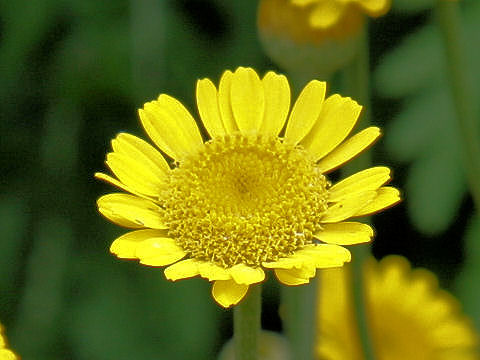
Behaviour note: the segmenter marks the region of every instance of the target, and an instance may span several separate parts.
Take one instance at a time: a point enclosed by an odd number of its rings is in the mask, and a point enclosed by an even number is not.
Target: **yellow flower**
[[[344,41],[358,33],[365,20],[365,14],[375,17],[383,15],[390,9],[390,0],[261,0],[259,7],[258,23],[261,34],[265,37],[287,38],[297,43],[303,43],[320,44],[331,39]]]
[[[268,56],[284,69],[297,75],[302,74],[304,79],[309,79],[313,76],[327,78],[350,62],[358,51],[358,47],[361,42],[362,29],[366,18],[365,13],[375,17],[384,14],[390,8],[390,0],[260,0],[258,14],[258,22],[259,36],[264,49]]]
[[[16,355],[10,350],[7,348],[7,344],[6,339],[4,335],[4,330],[2,325],[0,323],[0,360],[16,360],[18,359]]]
[[[302,7],[309,7],[309,22],[312,27],[320,29],[330,29],[334,27],[340,28],[348,23],[352,19],[357,18],[365,14],[371,17],[378,17],[385,14],[390,8],[391,4],[391,0],[288,0],[293,4]]]
[[[122,226],[137,229],[113,241],[111,252],[122,258],[139,259],[142,264],[153,266],[167,266],[165,276],[173,281],[199,275],[213,282],[212,295],[224,308],[238,303],[245,295],[250,285],[264,281],[266,269],[274,269],[277,278],[286,285],[307,284],[318,268],[341,266],[350,259],[350,252],[341,246],[370,241],[374,233],[368,225],[355,222],[344,222],[349,218],[373,213],[399,202],[399,193],[395,188],[383,186],[390,178],[390,170],[385,167],[374,167],[360,172],[332,186],[325,174],[346,162],[371,145],[381,133],[377,127],[370,127],[344,141],[356,122],[362,108],[354,101],[336,94],[325,99],[326,83],[314,80],[307,84],[290,111],[290,88],[285,76],[269,72],[261,80],[253,69],[240,67],[234,72],[226,71],[221,78],[218,90],[208,78],[197,81],[196,98],[200,117],[210,139],[205,142],[193,117],[179,101],[165,94],[144,105],[139,114],[144,129],[161,152],[141,139],[122,132],[112,142],[113,152],[107,154],[107,164],[117,179],[101,173],[95,175],[131,194],[117,193],[102,196],[98,201],[99,211],[110,220]]]
[[[372,259],[365,264],[364,271],[367,314],[376,360],[469,360],[479,359],[478,344],[478,337],[469,320],[462,314],[458,303],[454,297],[439,288],[436,278],[431,272],[423,269],[412,270],[407,260],[399,256],[389,256],[379,262]],[[320,276],[321,282],[317,355],[320,359],[337,360],[362,360],[358,334],[354,326],[353,305],[350,290],[351,275],[348,268],[323,270]]]

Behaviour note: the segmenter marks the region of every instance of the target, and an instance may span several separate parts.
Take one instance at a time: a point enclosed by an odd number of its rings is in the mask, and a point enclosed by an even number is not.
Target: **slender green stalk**
[[[363,276],[363,265],[365,261],[371,254],[370,245],[366,244],[362,245],[358,245],[350,249],[352,253],[352,281],[356,323],[358,324],[358,329],[360,340],[362,346],[364,358],[368,360],[373,360],[375,357],[368,326],[368,320],[366,312],[364,286],[365,282]]]
[[[296,287],[290,287],[282,286],[282,292],[283,308],[282,314],[285,333],[289,340],[293,359],[303,359],[308,360],[314,358],[314,347],[316,328],[316,310],[318,306],[316,300],[319,278],[312,278],[309,284]]]
[[[461,143],[463,154],[464,165],[469,185],[477,210],[480,210],[480,135],[479,122],[476,116],[474,94],[473,88],[467,62],[465,44],[462,32],[459,4],[455,2],[442,0],[437,0],[436,13],[444,45],[447,64],[447,71],[457,116],[460,133],[463,139]]]
[[[344,92],[364,106],[362,115],[357,127],[362,129],[370,125],[371,121],[370,102],[369,73],[369,56],[368,39],[366,29],[364,29],[361,37],[359,50],[357,55],[350,65],[343,70],[343,84]],[[368,360],[374,359],[374,352],[369,333],[368,322],[365,305],[364,283],[363,274],[363,264],[370,254],[370,247],[367,243],[366,245],[358,245],[351,248],[352,254],[353,281],[352,282],[356,321],[358,325],[360,340],[362,346],[364,358]],[[343,175],[348,175],[371,166],[371,157],[367,152],[351,162],[343,168]]]
[[[243,301],[234,308],[234,336],[235,360],[254,360],[258,359],[258,341],[261,325],[261,285],[252,285],[250,288],[250,292]]]

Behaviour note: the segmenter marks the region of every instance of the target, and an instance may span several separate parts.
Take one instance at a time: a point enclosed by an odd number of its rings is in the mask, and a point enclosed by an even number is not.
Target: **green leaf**
[[[421,94],[408,103],[404,111],[397,116],[387,130],[386,147],[398,161],[413,161],[406,184],[406,201],[409,215],[414,225],[425,234],[434,235],[445,231],[454,219],[464,195],[466,188],[459,145],[460,139],[456,126],[455,115],[451,101],[445,88]]]
[[[446,79],[443,75],[445,72],[445,68],[443,52],[438,30],[435,24],[429,23],[419,30],[407,37],[395,48],[386,55],[378,66],[374,75],[374,83],[378,90],[383,96],[390,97],[402,97],[414,93],[422,91],[431,86],[438,86],[438,83],[445,83]]]
[[[399,46],[386,55],[378,67],[374,76],[374,82],[379,92],[386,97],[403,98],[403,105],[401,110],[387,127],[385,143],[387,151],[397,160],[411,165],[406,186],[406,199],[409,215],[414,225],[425,234],[432,235],[445,231],[454,220],[466,190],[461,150],[463,145],[457,129],[456,113],[448,85],[445,62],[444,49],[433,15],[431,21],[402,41]],[[466,11],[463,13],[465,38],[472,45],[478,37],[478,23],[480,19],[480,2],[464,3]],[[475,96],[480,97],[480,72],[476,71],[480,58],[480,50],[471,45],[467,54],[471,73],[475,78]],[[405,0],[397,5],[401,7],[407,5]]]
[[[445,231],[454,220],[457,215],[462,200],[466,190],[465,180],[463,174],[461,165],[457,156],[447,146],[442,150],[436,151],[431,154],[426,154],[414,162],[410,170],[406,185],[405,197],[409,214],[413,223],[419,230],[428,235],[434,235]]]
[[[402,110],[387,126],[385,138],[385,144],[386,148],[393,156],[396,160],[404,162],[413,161],[431,148],[433,144],[445,141],[445,137],[450,137],[454,114],[452,103],[445,91],[438,91],[434,92],[430,91],[408,99],[406,100]]]

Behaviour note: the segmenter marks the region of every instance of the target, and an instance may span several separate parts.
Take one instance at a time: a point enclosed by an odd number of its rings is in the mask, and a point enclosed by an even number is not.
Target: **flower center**
[[[192,258],[213,262],[226,268],[242,262],[250,266],[260,266],[263,261],[275,261],[282,257],[289,256],[296,250],[313,241],[312,235],[320,229],[320,220],[326,208],[328,180],[319,171],[304,149],[286,144],[279,139],[237,134],[215,139],[205,143],[202,150],[182,161],[171,173],[168,185],[160,198],[165,207],[164,220],[169,229],[169,234]]]

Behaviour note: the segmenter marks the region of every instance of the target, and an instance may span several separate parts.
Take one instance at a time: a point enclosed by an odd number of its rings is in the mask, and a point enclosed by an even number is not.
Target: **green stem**
[[[252,285],[250,288],[249,293],[243,301],[234,308],[234,336],[235,360],[254,360],[258,359],[258,341],[261,325],[261,285]]]
[[[461,25],[461,16],[459,6],[456,2],[438,0],[436,7],[437,18],[444,44],[447,63],[447,71],[456,112],[459,129],[463,140],[461,143],[463,154],[463,158],[467,179],[477,210],[480,210],[480,132],[474,106],[475,102],[472,82],[473,78],[469,73],[464,40]]]
[[[364,106],[357,128],[362,129],[370,125],[371,123],[369,76],[369,53],[367,32],[365,28],[361,36],[359,50],[356,57],[349,66],[344,69],[343,74],[343,87],[346,95],[350,96]],[[351,248],[352,254],[353,280],[352,282],[356,321],[358,328],[360,340],[362,346],[364,358],[368,360],[374,359],[374,351],[371,340],[369,335],[368,322],[365,305],[364,281],[363,276],[363,264],[370,255],[370,246],[368,245],[358,245]],[[351,162],[342,169],[342,175],[346,176],[371,166],[371,157],[369,153],[365,153]]]
[[[371,253],[369,244],[355,246],[350,249],[352,253],[352,270],[353,272],[352,277],[353,295],[355,310],[355,317],[358,328],[361,346],[362,346],[364,358],[368,360],[373,360],[375,357],[368,326],[368,317],[366,311],[365,293],[364,288],[365,280],[363,276],[363,266],[365,261],[367,260]]]
[[[296,287],[292,287],[282,286],[282,290],[283,322],[286,336],[289,340],[293,360],[294,359],[303,359],[308,360],[314,358],[315,339],[316,329],[316,310],[318,306],[316,302],[317,298],[317,293],[319,278],[312,278],[309,284]]]

